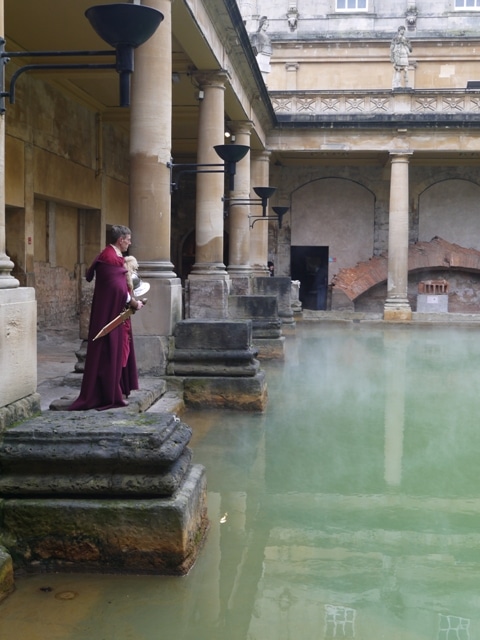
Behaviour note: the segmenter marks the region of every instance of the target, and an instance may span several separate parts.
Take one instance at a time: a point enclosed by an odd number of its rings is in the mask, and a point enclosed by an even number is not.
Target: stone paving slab
[[[133,391],[128,399],[128,406],[115,409],[111,409],[108,411],[126,411],[130,413],[134,413],[145,412],[161,398],[166,393],[167,385],[165,380],[158,378],[140,378],[139,383],[141,389]],[[79,391],[67,386],[68,391],[63,395],[49,404],[49,409],[55,411],[65,411],[68,407],[78,395]],[[57,387],[57,390],[62,391],[62,389]],[[101,414],[106,412],[96,412]]]

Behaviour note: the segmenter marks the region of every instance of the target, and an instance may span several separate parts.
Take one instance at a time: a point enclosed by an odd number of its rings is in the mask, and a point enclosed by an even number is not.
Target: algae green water
[[[211,524],[206,544],[190,574],[184,577],[138,576],[44,575],[18,579],[16,592],[0,605],[0,640],[35,640],[318,640],[349,637],[364,640],[470,640],[480,639],[480,483],[478,469],[480,446],[480,329],[470,327],[300,323],[294,336],[287,337],[285,363],[262,363],[268,378],[269,406],[264,414],[217,411],[189,412],[183,418],[193,429],[194,460],[207,468],[209,516]]]

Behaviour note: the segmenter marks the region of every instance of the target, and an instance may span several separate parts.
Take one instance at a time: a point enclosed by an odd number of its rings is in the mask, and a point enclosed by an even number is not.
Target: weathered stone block
[[[232,319],[274,319],[278,318],[278,312],[277,297],[273,295],[235,295],[229,297],[229,317]]]
[[[36,329],[37,315],[36,310],[35,289],[27,287],[20,287],[15,289],[6,289],[0,290],[0,325],[3,329],[1,338],[0,359],[0,370],[3,374],[0,389],[0,408],[18,401],[36,392],[37,378],[36,364],[37,360]]]
[[[243,320],[184,320],[177,324],[174,332],[176,349],[188,349],[192,350],[197,349],[205,350],[216,349],[235,350],[250,349],[252,341],[252,327],[250,322]]]
[[[215,352],[184,350],[175,350],[174,355],[174,360],[168,365],[168,374],[178,376],[224,376],[236,378],[248,377],[252,377],[258,374],[260,366],[259,362],[256,358],[257,350],[250,349],[247,351],[229,351]]]
[[[211,321],[185,320],[177,325],[174,338],[174,344],[167,371],[170,375],[185,376],[207,376],[248,377],[255,376],[259,369],[259,363],[256,359],[257,351],[252,346],[252,322],[247,320],[235,321],[231,320]]]
[[[50,570],[65,571],[182,574],[186,573],[194,563],[207,529],[205,471],[201,465],[193,465],[180,489],[171,498],[138,498],[126,500],[57,498],[41,499],[6,499],[3,506],[3,525],[0,535],[6,541],[16,567],[29,571],[43,571]]]
[[[275,359],[280,360],[285,358],[285,336],[271,339],[260,337],[256,339],[256,346],[258,349],[258,357],[262,360],[271,360]]]
[[[187,317],[202,319],[219,319],[226,318],[228,306],[229,284],[225,279],[204,279],[200,276],[194,277],[191,275],[185,283],[185,312]]]
[[[252,347],[252,320],[199,321],[195,320],[186,320],[178,324],[176,328],[168,371],[170,375],[182,376],[184,380],[184,399],[186,406],[199,407],[216,407],[253,410],[262,410],[266,407],[267,398],[265,376],[256,357],[258,350]]]
[[[253,279],[253,288],[255,294],[266,295],[272,295],[276,297],[278,306],[278,314],[283,324],[294,324],[293,312],[291,302],[291,278],[282,276],[276,276],[274,277],[257,277]]]
[[[191,436],[191,429],[172,414],[141,414],[135,418],[128,414],[111,412],[91,413],[52,412],[19,425],[6,432],[0,446],[0,494],[4,496],[69,495],[82,496],[97,495],[118,497],[135,495],[150,496],[169,496],[179,489],[190,465],[191,453],[187,446]]]
[[[243,378],[213,377],[186,377],[184,381],[184,399],[187,406],[194,408],[216,408],[255,411],[264,411],[267,405],[268,397],[265,373],[261,370],[255,377]]]

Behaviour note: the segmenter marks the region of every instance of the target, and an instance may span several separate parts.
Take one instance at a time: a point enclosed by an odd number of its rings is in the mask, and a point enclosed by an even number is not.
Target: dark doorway
[[[291,246],[291,274],[292,280],[300,280],[300,286],[299,298],[303,308],[314,310],[325,310],[327,306],[328,276],[328,270],[329,250],[328,246]]]

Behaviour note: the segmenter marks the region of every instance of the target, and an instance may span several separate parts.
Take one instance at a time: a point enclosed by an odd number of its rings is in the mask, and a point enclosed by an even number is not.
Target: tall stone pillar
[[[132,78],[130,153],[130,224],[132,232],[131,254],[139,261],[141,278],[148,281],[151,286],[146,307],[134,317],[134,332],[137,351],[137,362],[141,373],[163,374],[165,365],[166,337],[172,334],[177,321],[182,318],[182,303],[181,282],[174,272],[170,257],[171,223],[170,171],[167,165],[171,158],[171,107],[172,103],[171,18],[171,0],[148,0],[148,5],[162,12],[165,18],[153,36],[135,52],[135,71]]]
[[[6,131],[5,115],[0,116],[0,329],[2,337],[2,345],[0,351],[0,371],[4,372],[0,389],[0,430],[18,420],[20,415],[27,416],[30,409],[34,412],[39,409],[39,397],[35,394],[37,381],[36,304],[35,289],[27,287],[19,287],[19,281],[11,275],[14,264],[6,253],[6,219],[5,212],[6,202],[5,189],[7,168],[5,163]],[[0,0],[0,35],[4,36],[4,1]],[[16,415],[15,407],[18,401],[19,411]],[[7,109],[10,104],[6,101]]]
[[[268,260],[268,222],[257,221],[251,220],[254,224],[250,231],[250,263],[254,276],[269,276],[267,264]],[[251,161],[251,198],[258,198],[253,191],[253,187],[264,186],[269,186],[269,168],[270,152],[265,150],[260,152],[251,152],[252,156]],[[252,208],[251,214],[255,216],[261,215],[261,210],[256,211],[256,208]]]
[[[391,172],[388,253],[388,273],[387,298],[384,307],[384,319],[388,321],[411,321],[412,313],[408,298],[408,253],[409,231],[409,158],[412,153],[406,152],[391,154]]]
[[[236,164],[235,189],[229,193],[230,202],[228,222],[229,234],[229,260],[228,271],[232,281],[232,293],[242,295],[250,293],[250,278],[252,271],[250,265],[250,238],[249,215],[251,210],[248,201],[251,195],[250,175],[251,171],[250,162],[250,152]],[[230,123],[230,127],[235,135],[235,143],[242,145],[250,146],[250,140],[253,123],[248,121]]]
[[[221,172],[199,173],[197,174],[196,201],[196,216],[195,231],[196,237],[195,262],[185,284],[186,318],[197,318],[221,319],[227,317],[228,297],[231,283],[224,262],[224,204],[222,199],[225,191],[225,175]],[[221,160],[215,151],[214,145],[224,144],[224,101],[225,85],[228,75],[224,70],[198,74],[197,78],[201,95],[199,114],[197,164],[222,164]]]
[[[5,136],[6,127],[5,120],[5,115],[0,116],[0,178],[1,182],[0,187],[0,290],[17,288],[20,284],[18,280],[11,275],[14,264],[6,254],[6,233],[5,210]],[[0,0],[0,34],[2,38],[5,33],[4,20],[4,1]],[[7,99],[5,104],[9,105]]]

